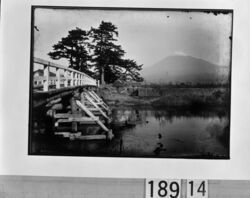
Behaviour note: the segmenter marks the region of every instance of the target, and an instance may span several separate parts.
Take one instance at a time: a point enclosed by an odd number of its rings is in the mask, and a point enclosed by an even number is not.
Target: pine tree
[[[89,44],[90,46],[89,41],[88,32],[85,31],[79,28],[75,28],[77,29],[70,30],[67,37],[63,37],[57,44],[53,45],[53,51],[48,53],[49,56],[53,59],[57,60],[63,58],[67,59],[69,62],[69,67],[86,73],[91,75],[90,67],[91,67],[87,62],[92,59],[91,58],[88,52]]]
[[[137,72],[141,70],[143,65],[138,65],[135,60],[126,59],[122,60],[122,62],[121,66],[124,70],[124,73],[123,71],[122,75],[125,81],[126,80],[130,80],[140,82],[144,81],[143,80],[143,79],[140,75],[140,74],[141,73]]]
[[[63,37],[57,44],[53,45],[53,51],[48,53],[51,58],[57,60],[63,58],[67,59],[69,62],[69,67],[88,74],[93,77],[99,79],[101,83],[113,83],[118,79],[138,81],[143,81],[138,71],[142,69],[142,65],[137,65],[136,61],[128,59],[123,59],[125,52],[120,45],[116,44],[118,33],[117,27],[110,22],[106,22],[102,21],[98,28],[94,28],[92,27],[90,31],[86,31],[79,28],[74,29],[69,31],[67,37]],[[94,74],[90,68],[94,67],[95,72]]]
[[[122,49],[120,45],[114,44],[117,40],[118,34],[117,27],[110,22],[105,22],[103,20],[98,28],[91,28],[90,32],[90,36],[93,40],[94,52],[93,60],[95,63],[95,69],[98,74],[100,81],[102,84],[106,82],[111,83],[115,81],[119,76],[119,69],[114,69],[119,65],[120,65],[122,58],[123,57],[125,53]]]

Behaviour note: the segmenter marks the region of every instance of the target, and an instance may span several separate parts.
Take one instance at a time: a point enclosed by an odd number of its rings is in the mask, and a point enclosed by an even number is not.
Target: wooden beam
[[[96,119],[95,115],[90,111],[89,111],[87,107],[86,107],[78,100],[76,100],[76,104],[89,116],[94,119]],[[102,129],[108,132],[109,130],[99,119],[95,122],[102,127]]]
[[[79,117],[79,118],[83,116],[81,114],[77,115],[72,116],[74,115],[67,113],[58,113],[54,115],[54,118],[58,119],[65,118],[71,118],[76,117],[74,118]]]
[[[60,80],[61,82],[60,75],[60,69],[58,68],[56,68],[56,89],[59,89],[60,87],[60,82],[61,84]]]
[[[65,78],[64,85],[64,87],[68,87],[68,73],[66,69],[62,70],[65,72],[63,73]]]
[[[70,71],[70,86],[73,87],[74,85],[74,78],[73,71]]]
[[[91,96],[92,97],[98,102],[102,102],[102,99],[100,97],[96,97],[98,96],[94,93],[96,92],[90,91],[89,92],[89,93]]]
[[[81,135],[81,133],[77,132],[79,133],[63,132],[55,132],[55,135],[61,135],[66,138],[69,138],[73,140],[75,139],[84,140],[102,140],[107,138],[107,136],[103,134],[91,135]]]
[[[59,123],[65,123],[80,122],[82,124],[96,124],[96,123],[98,119],[94,119],[78,118],[72,118],[68,119],[61,119],[57,120],[57,121],[55,125],[56,126],[58,126]]]
[[[91,94],[95,97],[96,97],[96,98],[100,103],[101,106],[103,106],[103,108],[106,108],[104,109],[109,110],[109,108],[107,104],[93,91],[90,91]]]
[[[51,106],[59,103],[59,101],[60,103],[62,99],[61,98],[57,98],[57,99],[52,100],[46,104],[46,107],[50,107]]]
[[[101,134],[99,135],[84,135],[77,137],[77,139],[84,140],[102,140],[107,138],[106,135]]]
[[[49,66],[45,65],[44,66],[44,70],[43,68],[44,75],[45,81],[44,79],[43,86],[43,91],[48,91],[49,89]]]
[[[91,96],[90,98],[86,92],[85,96],[88,101],[100,112],[102,116],[109,120],[109,118],[102,110],[92,99]]]

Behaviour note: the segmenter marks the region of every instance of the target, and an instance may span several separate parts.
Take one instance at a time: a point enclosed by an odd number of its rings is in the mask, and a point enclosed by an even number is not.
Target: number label
[[[156,179],[146,179],[146,197],[144,198],[180,198],[181,190],[181,180],[174,180],[166,179],[168,180]]]
[[[208,181],[206,180],[187,180],[187,198],[207,198],[208,196]]]

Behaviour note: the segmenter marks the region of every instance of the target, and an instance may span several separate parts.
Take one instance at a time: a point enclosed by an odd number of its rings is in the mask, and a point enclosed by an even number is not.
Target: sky
[[[35,8],[34,23],[38,30],[34,30],[34,56],[58,63],[67,66],[68,60],[51,60],[47,54],[52,50],[52,46],[58,42],[63,37],[67,37],[68,31],[78,27],[84,30],[88,30],[92,27],[97,28],[102,21],[111,22],[117,26],[119,34],[117,44],[120,44],[126,53],[125,58],[133,59],[139,64],[143,64],[143,67],[149,67],[168,56],[179,55],[191,56],[202,59],[221,66],[229,66],[230,62],[230,42],[232,18],[232,14],[222,14],[214,15],[213,13],[193,12],[169,11],[117,10],[100,10],[78,9],[63,9],[41,8]]]

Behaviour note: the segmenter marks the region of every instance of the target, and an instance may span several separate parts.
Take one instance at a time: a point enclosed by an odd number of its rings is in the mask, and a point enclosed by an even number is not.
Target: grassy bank
[[[228,88],[166,88],[163,93],[159,96],[151,97],[146,97],[132,96],[126,92],[119,92],[114,88],[110,86],[109,88],[104,88],[100,90],[100,94],[110,106],[149,106],[157,108],[171,107],[178,108],[188,108],[200,110],[198,109],[202,108],[207,108],[228,107],[230,104],[230,94]]]
[[[229,90],[225,88],[170,88],[165,91],[165,92],[164,96],[162,96],[156,99],[151,102],[151,105],[155,107],[170,107],[168,106],[175,107],[186,107],[197,108],[197,110],[200,108],[225,107],[230,105],[230,97]]]

